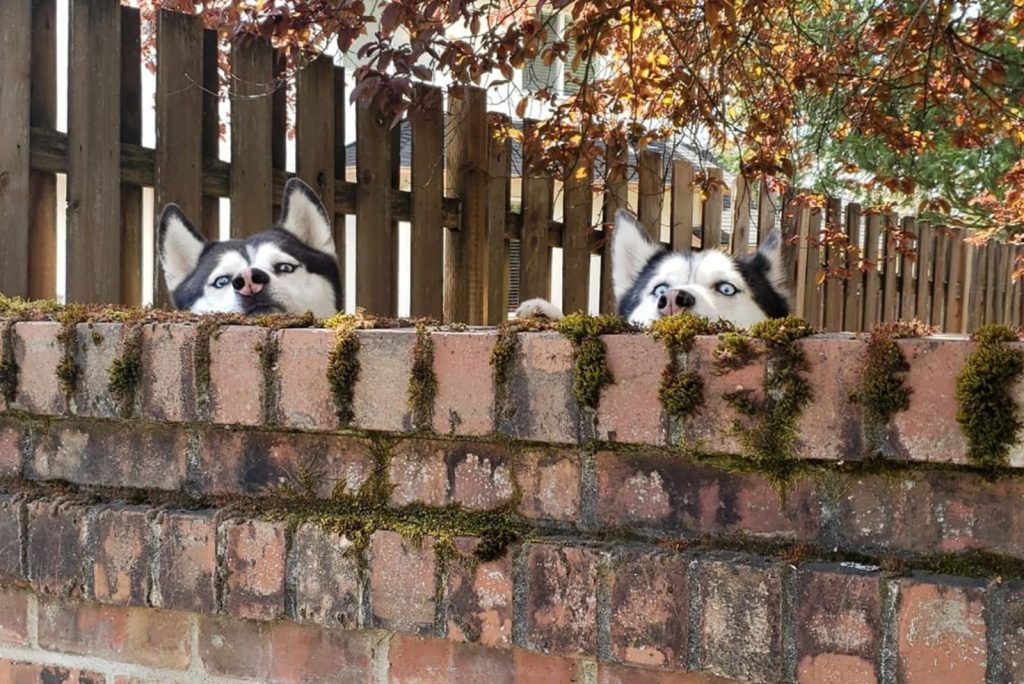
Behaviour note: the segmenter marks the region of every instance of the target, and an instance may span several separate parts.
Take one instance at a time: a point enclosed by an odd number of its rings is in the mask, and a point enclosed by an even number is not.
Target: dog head
[[[620,314],[634,324],[647,325],[659,318],[681,312],[686,312],[712,319],[724,319],[744,328],[765,319],[789,315],[789,308],[785,272],[781,256],[781,236],[777,228],[771,231],[755,253],[733,258],[718,250],[685,253],[668,250],[648,237],[645,229],[629,211],[619,210],[616,214],[611,249],[614,291]]]
[[[198,313],[219,312],[259,315],[273,313],[303,313],[308,310],[318,317],[330,316],[341,308],[341,286],[331,223],[319,199],[312,189],[299,179],[293,178],[285,186],[280,221],[271,228],[243,240],[208,241],[199,233],[177,205],[169,203],[161,213],[158,229],[158,250],[167,286],[175,307]]]

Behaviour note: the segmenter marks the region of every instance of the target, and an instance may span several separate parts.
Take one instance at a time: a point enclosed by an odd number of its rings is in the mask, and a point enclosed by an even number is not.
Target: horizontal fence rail
[[[57,131],[56,0],[38,0],[0,5],[4,57],[0,64],[0,236],[0,293],[45,298],[55,297],[58,270],[65,269],[67,301],[137,304],[142,300],[143,188],[154,188],[156,209],[176,201],[209,238],[218,236],[222,197],[230,200],[230,236],[242,237],[272,224],[286,179],[296,174],[318,191],[334,223],[339,259],[346,264],[346,216],[355,219],[355,304],[382,316],[399,313],[398,222],[410,223],[409,315],[496,325],[522,298],[560,296],[565,310],[587,310],[595,292],[600,312],[614,310],[605,231],[618,207],[632,207],[653,238],[681,251],[717,247],[738,255],[751,251],[773,225],[783,228],[795,313],[826,330],[866,331],[880,322],[916,318],[950,332],[971,332],[984,323],[1022,324],[1022,283],[1011,278],[1023,248],[1003,244],[971,245],[962,230],[881,213],[831,197],[820,207],[773,195],[766,186],[739,177],[726,189],[721,168],[703,169],[712,181],[703,195],[694,185],[699,165],[670,149],[606,150],[600,191],[590,175],[558,178],[531,173],[516,144],[495,135],[496,124],[515,124],[488,110],[483,89],[417,86],[418,108],[398,127],[372,103],[355,105],[355,165],[346,142],[346,73],[326,56],[311,56],[295,77],[293,103],[282,86],[284,61],[270,45],[248,36],[226,45],[196,17],[160,10],[156,20],[156,147],[142,146],[141,23],[139,11],[110,0],[70,0],[68,132]],[[229,65],[231,163],[219,160],[221,69],[225,59]],[[65,263],[57,264],[56,212],[66,211]],[[286,172],[288,126],[294,125],[296,173]],[[67,175],[67,208],[57,208],[57,173]],[[561,252],[560,292],[552,293],[555,249]],[[168,302],[157,264],[154,302]],[[521,122],[525,136],[536,123]]]

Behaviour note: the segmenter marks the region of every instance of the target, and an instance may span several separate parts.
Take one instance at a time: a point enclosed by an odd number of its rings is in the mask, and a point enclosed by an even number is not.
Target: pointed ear
[[[646,230],[629,210],[620,209],[615,213],[614,231],[612,237],[611,254],[613,289],[617,300],[621,299],[631,288],[650,258],[663,249],[661,245],[654,242],[648,237]]]
[[[169,293],[173,292],[188,276],[195,268],[207,243],[205,239],[188,220],[178,205],[169,203],[161,213],[158,228],[158,244],[160,259]]]
[[[282,204],[282,215],[278,225],[292,234],[309,247],[332,255],[336,254],[333,237],[332,224],[317,194],[304,182],[297,178],[292,178],[286,184]]]
[[[763,257],[766,263],[766,276],[769,282],[778,290],[784,293],[788,292],[788,275],[784,266],[782,252],[782,238],[781,231],[777,228],[772,228],[757,249],[756,256]],[[756,258],[754,255],[747,258]]]

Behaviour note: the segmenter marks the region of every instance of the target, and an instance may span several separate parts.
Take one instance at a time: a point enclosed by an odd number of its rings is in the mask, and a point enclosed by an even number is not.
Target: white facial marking
[[[321,205],[309,187],[300,181],[292,179],[285,188],[283,213],[280,222],[281,227],[290,232],[305,244],[315,249],[332,255],[336,254],[331,223],[326,219]]]
[[[644,228],[631,213],[623,210],[616,211],[611,250],[613,290],[617,301],[628,292],[650,258],[659,251],[660,246],[651,241]]]
[[[165,279],[169,291],[176,289],[195,268],[206,243],[199,239],[187,223],[187,219],[176,206],[168,206],[160,216],[160,230],[161,242],[158,246]]]

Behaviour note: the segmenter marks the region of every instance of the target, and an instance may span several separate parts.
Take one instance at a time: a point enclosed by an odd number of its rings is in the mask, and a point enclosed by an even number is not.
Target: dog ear
[[[613,289],[616,299],[620,300],[628,292],[651,257],[662,251],[663,247],[649,238],[646,230],[629,210],[620,209],[615,213],[614,230],[612,237],[611,254]]]
[[[279,225],[292,234],[309,247],[332,255],[336,254],[331,223],[317,194],[304,182],[297,178],[292,178],[286,184],[282,204],[282,214]]]
[[[758,248],[754,256],[749,258],[753,259],[759,257],[763,258],[766,278],[777,290],[784,293],[788,292],[788,279],[782,255],[782,236],[779,228],[773,227]]]
[[[178,205],[172,203],[165,206],[160,216],[158,228],[158,246],[160,259],[168,291],[173,292],[188,276],[195,268],[207,243],[205,239],[190,222]]]

